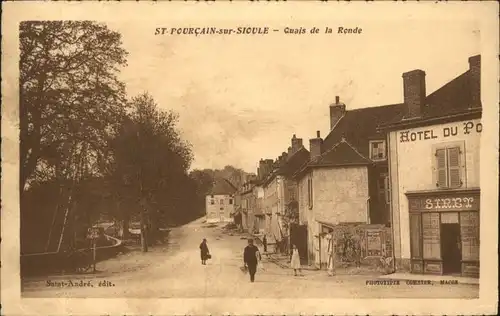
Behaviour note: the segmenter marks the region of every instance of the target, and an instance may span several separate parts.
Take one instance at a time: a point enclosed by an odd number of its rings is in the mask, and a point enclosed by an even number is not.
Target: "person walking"
[[[249,269],[248,270],[250,277],[250,281],[254,283],[257,266],[258,260],[262,260],[261,259],[260,253],[258,249],[253,243],[253,239],[248,239],[248,245],[245,247],[243,256],[244,262],[244,266]]]
[[[292,247],[291,267],[294,271],[294,275],[297,276],[297,271],[298,269],[299,275],[302,275],[301,269],[300,256],[297,248],[294,244]]]
[[[267,253],[267,238],[265,234],[264,234],[262,242],[263,242],[263,245],[264,253]]]
[[[206,261],[209,257],[209,250],[208,248],[206,239],[204,238],[202,242],[199,247],[200,249],[201,261],[202,265],[206,265]]]

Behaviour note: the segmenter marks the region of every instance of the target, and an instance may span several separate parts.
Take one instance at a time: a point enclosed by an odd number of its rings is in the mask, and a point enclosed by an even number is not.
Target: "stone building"
[[[213,186],[211,190],[206,196],[206,213],[207,223],[230,222],[234,222],[233,216],[235,212],[234,201],[235,194],[237,190],[229,180],[221,178],[216,178],[214,181]]]
[[[376,129],[379,123],[390,122],[404,110],[401,104],[379,106],[350,110],[336,97],[336,103],[330,106],[330,131],[323,141],[318,130],[316,138],[310,139],[310,160],[294,175],[298,184],[299,200],[299,219],[301,225],[307,225],[308,255],[309,262],[319,267],[326,263],[320,258],[326,258],[328,251],[324,239],[325,233],[330,232],[338,225],[347,225],[378,224],[379,230],[390,225],[388,174],[386,135]],[[378,237],[379,248],[377,252],[380,256],[385,248],[384,237]]]
[[[394,242],[394,252],[397,270],[428,274],[461,274],[465,276],[479,276],[479,264],[480,182],[479,176],[481,121],[482,109],[480,95],[480,56],[469,57],[469,69],[431,94],[426,96],[425,71],[415,70],[403,74],[404,96],[405,110],[403,116],[381,127],[386,132],[389,151],[389,165],[391,184],[391,201]]]

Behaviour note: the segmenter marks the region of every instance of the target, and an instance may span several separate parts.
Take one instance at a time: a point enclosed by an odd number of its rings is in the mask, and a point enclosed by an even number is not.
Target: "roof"
[[[344,139],[362,155],[368,157],[369,155],[369,140],[374,139],[386,139],[385,133],[378,131],[378,125],[402,119],[405,112],[405,104],[400,104],[396,104],[363,108],[361,109],[347,110],[345,114],[339,121],[332,131],[325,138],[322,145],[322,152],[326,152]]]
[[[208,195],[230,195],[234,194],[237,190],[235,186],[228,180],[224,178],[215,178],[214,181],[212,188],[209,192]]]
[[[466,72],[457,77],[426,97],[426,106],[423,115],[425,117],[436,117],[462,112],[469,109],[472,103],[471,87],[470,80],[470,71],[466,71]]]
[[[386,139],[385,133],[378,130],[379,123],[386,123],[403,118],[405,108],[404,104],[393,104],[389,105],[371,107],[346,111],[344,115],[330,132],[324,140],[321,146],[322,154],[316,161],[311,161],[303,165],[295,175],[299,176],[310,167],[324,167],[328,166],[333,167],[362,165],[366,165],[373,162],[367,158],[369,155],[369,141],[377,139]]]
[[[304,147],[301,147],[298,151],[292,154],[287,160],[284,165],[279,168],[277,173],[280,175],[288,176],[292,176],[295,172],[299,170],[302,165],[306,162],[309,161],[310,154],[308,150]]]
[[[359,166],[368,165],[372,163],[372,161],[363,155],[355,148],[344,139],[340,139],[342,140],[336,144],[330,149],[322,154],[320,157],[315,160],[312,160],[302,165],[302,167],[293,175],[297,177],[301,177],[307,170],[311,168],[326,167],[340,167]]]
[[[418,119],[405,121],[402,117],[396,117],[390,122],[380,124],[381,129],[392,126],[422,125],[426,121],[436,121],[439,119],[445,119],[450,117],[452,121],[459,119],[454,117],[471,114],[477,117],[481,117],[481,107],[472,108],[473,101],[472,97],[473,91],[473,86],[471,83],[471,76],[470,69],[444,85],[440,88],[426,97],[426,105],[423,110],[422,117]]]
[[[299,171],[302,166],[309,161],[310,156],[309,151],[304,147],[302,147],[294,153],[289,156],[283,164],[268,175],[263,184],[266,185],[271,182],[274,177],[278,175],[282,175],[286,177],[291,177],[298,171]]]
[[[371,160],[370,160],[364,156],[344,139],[342,140],[320,156],[319,159],[310,163],[311,166],[339,166],[371,164]]]

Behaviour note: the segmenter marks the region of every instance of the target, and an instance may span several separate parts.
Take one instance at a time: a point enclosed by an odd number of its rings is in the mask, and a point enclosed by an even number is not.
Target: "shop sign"
[[[461,135],[478,134],[482,132],[482,122],[466,121],[458,124],[446,126],[441,127],[432,129],[415,131],[409,130],[399,132],[399,139],[400,143],[407,142],[423,141],[433,139],[439,139],[437,138],[447,139],[451,137]]]
[[[409,207],[410,211],[445,211],[462,210],[479,211],[479,195],[469,195],[453,196],[449,196],[429,197],[415,197],[409,199]]]
[[[92,228],[88,228],[87,235],[87,239],[98,239],[100,236],[100,231],[99,227],[90,227]]]

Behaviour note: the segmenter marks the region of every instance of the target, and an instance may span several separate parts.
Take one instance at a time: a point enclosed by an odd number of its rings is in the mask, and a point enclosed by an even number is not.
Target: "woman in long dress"
[[[206,239],[204,238],[202,242],[199,247],[200,249],[201,261],[202,265],[206,265],[206,261],[209,257],[209,250],[208,248]]]
[[[292,247],[292,250],[291,267],[294,271],[294,275],[297,276],[297,271],[298,269],[299,275],[302,275],[301,269],[300,256],[297,248],[294,244]]]

